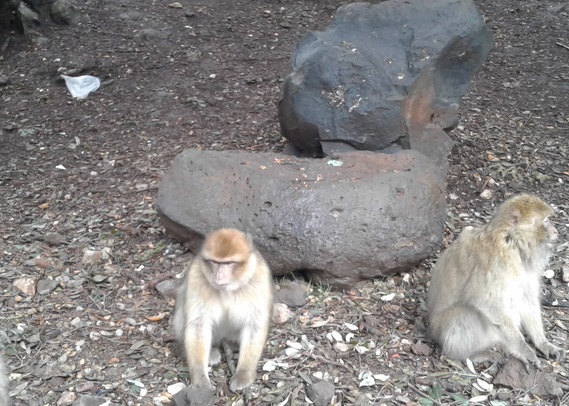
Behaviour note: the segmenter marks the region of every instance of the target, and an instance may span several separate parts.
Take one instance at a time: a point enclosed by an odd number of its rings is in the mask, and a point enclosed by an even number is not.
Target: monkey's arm
[[[547,339],[544,332],[541,311],[541,307],[537,299],[526,302],[526,306],[523,306],[521,317],[522,317],[522,326],[532,342],[533,342],[536,348],[548,358],[553,358],[557,361],[560,361],[564,356],[564,351],[560,348],[550,343]]]
[[[208,377],[207,369],[212,343],[212,326],[202,318],[201,320],[193,320],[187,323],[185,327],[184,342],[184,346],[192,385],[214,389]]]
[[[230,382],[230,388],[232,391],[241,390],[254,382],[256,375],[257,364],[261,358],[265,343],[268,334],[269,318],[268,312],[261,314],[257,311],[256,320],[250,319],[244,326],[240,335],[240,346],[238,364],[235,373]]]
[[[534,350],[529,346],[524,337],[517,324],[507,312],[500,312],[495,315],[497,320],[502,320],[501,324],[497,325],[502,334],[502,346],[505,351],[521,361],[524,365],[525,369],[529,372],[529,364],[531,363],[541,370],[541,364]]]

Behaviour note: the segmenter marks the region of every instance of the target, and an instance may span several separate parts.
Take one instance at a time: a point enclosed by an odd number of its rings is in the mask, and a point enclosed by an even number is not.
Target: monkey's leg
[[[185,328],[187,321],[186,307],[187,289],[187,283],[182,283],[177,290],[176,295],[176,299],[175,310],[172,325],[175,336],[178,343],[183,346],[185,330]]]
[[[253,383],[256,377],[257,364],[261,358],[267,335],[267,329],[263,326],[268,326],[270,320],[263,320],[262,323],[251,322],[254,325],[245,326],[240,335],[240,346],[238,364],[235,373],[230,382],[230,389],[233,391],[241,390]]]
[[[564,351],[560,348],[550,343],[545,336],[543,328],[543,322],[541,314],[541,309],[540,305],[536,300],[531,303],[528,303],[525,307],[526,310],[521,314],[522,326],[532,342],[533,342],[536,348],[548,358],[554,358],[557,362],[564,358]]]
[[[208,377],[208,373],[207,369],[212,343],[212,334],[211,327],[201,323],[197,325],[190,325],[186,326],[184,340],[185,349],[190,376],[192,385],[200,387],[206,387],[214,389]]]
[[[431,322],[431,334],[441,347],[443,354],[454,359],[464,360],[469,358],[476,362],[482,362],[488,360],[495,362],[500,360],[500,355],[489,350],[500,342],[499,335],[496,329],[484,315],[473,306],[460,304],[443,311],[433,316]]]
[[[529,365],[530,363],[534,365],[539,369],[541,369],[541,364],[534,350],[529,346],[520,330],[514,321],[505,313],[501,313],[497,315],[497,320],[503,320],[499,328],[502,335],[501,347],[507,352],[522,362],[527,372],[530,371]]]

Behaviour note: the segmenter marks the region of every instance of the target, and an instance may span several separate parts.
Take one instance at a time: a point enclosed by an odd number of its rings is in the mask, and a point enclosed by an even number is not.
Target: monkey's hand
[[[191,383],[190,387],[198,389],[196,388],[206,389],[211,391],[215,390],[215,387],[211,382],[207,376],[193,376],[195,377],[191,377]]]
[[[528,347],[528,352],[520,354],[512,353],[513,356],[522,362],[527,373],[530,374],[531,372],[531,365],[535,366],[538,370],[542,370],[541,362],[534,351]]]
[[[563,349],[560,348],[554,345],[547,341],[541,345],[537,348],[544,354],[544,356],[548,358],[552,358],[557,362],[561,361],[564,357],[565,354]]]
[[[231,391],[235,392],[243,389],[253,383],[256,377],[256,371],[242,370],[237,369],[235,373],[230,382],[230,387]]]
[[[207,383],[201,383],[197,384],[192,383],[190,386],[190,388],[192,388],[202,390],[215,391],[215,386],[209,382]]]

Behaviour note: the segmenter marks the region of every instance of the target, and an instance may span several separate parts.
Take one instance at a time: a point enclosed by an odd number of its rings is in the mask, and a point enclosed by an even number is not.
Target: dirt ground
[[[2,304],[0,345],[11,369],[12,393],[16,405],[66,405],[85,395],[98,395],[120,405],[168,405],[167,387],[189,377],[168,329],[174,301],[161,296],[152,286],[161,276],[180,273],[191,255],[164,233],[153,207],[159,182],[175,155],[187,148],[220,150],[279,151],[284,145],[276,118],[281,81],[288,74],[290,57],[297,41],[308,31],[324,29],[341,3],[336,0],[181,0],[181,8],[168,6],[172,1],[141,0],[135,1],[89,0],[75,2],[80,12],[79,24],[68,26],[42,25],[36,35],[24,37],[5,28],[0,33],[0,298]],[[544,284],[544,321],[548,337],[567,350],[569,319],[563,270],[569,274],[568,248],[569,222],[569,142],[569,6],[561,0],[476,0],[495,36],[496,47],[474,80],[460,107],[461,125],[450,134],[457,142],[449,161],[448,196],[449,212],[445,245],[467,224],[481,224],[507,195],[521,191],[535,192],[556,207],[560,244],[550,266],[554,273]],[[229,392],[226,362],[211,372],[218,389],[216,404],[306,405],[308,384],[324,379],[335,384],[335,404],[465,404],[474,396],[484,404],[569,404],[569,395],[539,396],[521,387],[490,386],[498,367],[469,369],[438,356],[424,335],[425,291],[434,257],[410,273],[364,283],[346,291],[308,284],[308,304],[295,310],[293,319],[272,329],[256,382],[247,400]],[[61,72],[98,75],[103,87],[83,101],[72,100],[59,76]],[[569,385],[568,362],[547,362],[546,370],[558,381]],[[110,258],[91,266],[82,263],[84,250],[110,248]],[[13,285],[24,277],[31,277],[41,292],[27,295]],[[262,365],[271,359],[274,370],[262,371]]]

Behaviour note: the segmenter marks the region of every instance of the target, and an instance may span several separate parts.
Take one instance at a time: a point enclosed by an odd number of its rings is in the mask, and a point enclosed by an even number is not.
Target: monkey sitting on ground
[[[489,223],[481,227],[465,229],[458,238],[440,257],[433,271],[427,297],[429,336],[440,346],[443,355],[459,360],[469,358],[475,362],[503,360],[501,355],[491,349],[496,348],[520,360],[528,372],[530,363],[541,369],[536,353],[524,339],[524,331],[543,356],[554,357],[558,362],[564,355],[563,350],[553,345],[546,339],[543,328],[540,300],[542,276],[559,233],[548,218],[554,213],[552,208],[538,197],[522,193],[502,203]]]
[[[241,390],[253,383],[256,377],[257,364],[260,360],[268,333],[273,300],[273,285],[271,272],[266,262],[254,247],[250,236],[234,229],[220,229],[207,236],[199,253],[192,261],[177,294],[173,326],[177,339],[185,350],[192,385],[214,389],[207,375],[207,366],[219,363],[221,356],[218,346],[223,338],[239,344],[239,357],[235,373],[230,382],[231,391]]]

